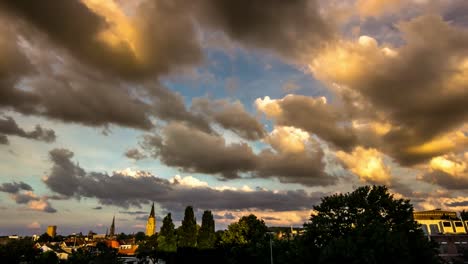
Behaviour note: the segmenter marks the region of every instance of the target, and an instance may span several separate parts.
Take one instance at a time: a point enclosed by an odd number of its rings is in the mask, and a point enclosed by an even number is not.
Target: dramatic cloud
[[[141,129],[149,129],[153,127],[150,117],[154,116],[165,121],[175,120],[185,122],[209,132],[208,124],[187,111],[182,97],[162,86],[157,79],[162,75],[168,73],[174,68],[199,62],[201,58],[201,51],[195,34],[192,20],[178,7],[165,1],[144,1],[131,12],[126,12],[114,1],[101,2],[72,0],[66,3],[57,3],[48,0],[32,4],[21,1],[5,1],[0,4],[0,11],[6,11],[5,18],[0,17],[8,26],[0,28],[2,35],[0,46],[5,55],[0,68],[0,92],[3,96],[0,100],[0,107],[6,107],[25,114],[34,114],[69,122],[73,122],[93,126],[105,126],[113,124]]]
[[[227,100],[211,100],[207,98],[195,98],[192,103],[191,110],[204,116],[214,122],[222,126],[223,128],[231,130],[240,136],[248,140],[257,140],[262,138],[266,135],[262,124],[248,113],[244,108],[240,101],[230,102]]]
[[[465,152],[464,155],[457,156],[455,155],[449,155],[439,156],[432,159],[429,164],[429,171],[423,175],[419,177],[421,181],[422,180],[430,183],[439,185],[446,188],[450,190],[463,190],[468,189],[468,152]]]
[[[355,119],[370,122],[387,123],[389,127],[388,131],[382,135],[382,147],[386,153],[397,159],[403,165],[415,164],[441,154],[437,146],[432,146],[432,141],[456,130],[465,123],[468,117],[468,93],[466,87],[468,51],[468,31],[451,25],[435,15],[428,15],[412,19],[410,22],[399,23],[398,28],[402,33],[405,44],[398,49],[383,45],[379,46],[375,39],[365,36],[360,37],[357,43],[345,41],[327,47],[310,65],[313,74],[330,85],[348,107],[347,114],[353,114]]]
[[[56,149],[50,152],[51,160],[54,164],[49,175],[44,182],[52,191],[72,197],[86,197],[99,199],[100,203],[107,205],[111,204],[124,207],[132,205],[139,206],[156,200],[163,208],[171,210],[181,210],[189,204],[201,209],[222,210],[236,210],[254,208],[261,210],[283,211],[288,210],[299,210],[311,207],[324,193],[308,194],[303,190],[275,192],[263,190],[253,191],[229,190],[218,190],[208,187],[190,187],[175,183],[172,183],[168,180],[149,175],[133,177],[115,173],[111,175],[93,172],[87,173],[80,167],[72,162],[73,153],[63,149]]]
[[[237,143],[227,144],[223,138],[219,136],[205,133],[201,131],[192,129],[181,124],[173,123],[165,127],[162,132],[163,137],[155,136],[146,136],[144,145],[153,150],[153,157],[158,158],[164,163],[170,166],[178,167],[187,172],[196,172],[212,174],[220,174],[225,178],[230,179],[239,177],[239,173],[249,171],[255,169],[256,157],[251,148],[245,143]]]
[[[25,129],[20,128],[13,118],[9,117],[0,118],[0,134],[9,135],[13,135],[21,137],[33,139],[43,141],[49,143],[55,141],[56,137],[54,131],[50,129],[43,129],[40,125],[36,125],[34,130],[29,132],[24,130]]]
[[[233,39],[254,47],[261,48],[271,49],[288,58],[293,57],[301,57],[311,52],[323,43],[334,37],[334,27],[330,22],[332,17],[325,17],[315,0],[302,0],[280,1],[273,0],[261,1],[239,0],[235,1],[225,0],[199,0],[192,3],[188,4],[195,12],[196,17],[202,24],[217,30],[224,32]]]
[[[349,170],[360,178],[363,182],[367,182],[375,184],[383,184],[390,185],[391,178],[391,172],[389,167],[384,162],[382,153],[381,153],[375,149],[365,149],[361,147],[357,147],[351,154],[341,151],[337,152],[336,155],[345,165]]]
[[[274,149],[264,149],[259,154],[255,154],[249,145],[243,142],[227,144],[223,137],[192,129],[180,124],[174,123],[169,125],[162,130],[162,137],[155,135],[147,135],[142,145],[146,149],[151,152],[153,157],[158,158],[166,165],[176,167],[190,173],[203,173],[219,175],[223,179],[230,179],[241,178],[240,173],[250,173],[253,177],[270,178],[278,178],[281,182],[290,183],[300,183],[310,186],[323,186],[333,184],[338,178],[325,174],[324,169],[323,152],[317,143],[308,139],[307,133],[297,129],[279,128],[267,137],[266,141],[271,143]],[[289,145],[288,141],[293,144]]]
[[[286,126],[291,126],[302,129],[310,133],[316,134],[319,137],[345,149],[349,149],[355,144],[357,140],[352,131],[349,127],[343,125],[346,120],[344,115],[336,110],[328,104],[325,97],[310,97],[298,95],[288,95],[281,99],[271,99],[267,95],[264,99],[258,98],[255,102],[258,110],[266,114],[266,116],[274,120],[277,125]]]
[[[334,184],[339,179],[325,173],[324,153],[318,143],[309,136],[306,132],[296,128],[290,127],[276,127],[270,134],[265,141],[271,144],[273,150],[267,149],[262,150],[258,155],[258,163],[254,175],[258,177],[266,177],[278,178],[280,182],[289,183],[299,183],[308,186],[325,186]]]
[[[174,65],[197,62],[201,57],[190,19],[175,5],[171,5],[166,1],[146,1],[138,7],[133,16],[127,15],[122,8],[113,1],[102,2],[73,0],[64,2],[47,0],[33,3],[21,1],[3,1],[0,7],[21,20],[27,22],[33,30],[37,30],[55,44],[66,49],[76,58],[100,70],[111,73],[126,79],[134,79],[166,72]]]

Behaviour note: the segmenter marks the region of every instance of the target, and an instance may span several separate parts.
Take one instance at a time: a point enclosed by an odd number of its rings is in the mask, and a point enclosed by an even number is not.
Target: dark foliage
[[[396,199],[390,194],[385,186],[365,186],[357,189],[353,192],[344,194],[337,194],[322,198],[321,204],[314,206],[315,213],[310,217],[310,222],[305,225],[306,230],[305,234],[301,239],[301,251],[299,255],[307,262],[326,263],[438,263],[436,245],[428,241],[413,218],[413,208],[408,200]]]

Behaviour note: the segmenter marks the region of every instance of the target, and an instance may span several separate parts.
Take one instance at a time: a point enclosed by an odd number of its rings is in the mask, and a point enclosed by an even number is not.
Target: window
[[[446,221],[444,221],[443,224],[444,227],[451,227],[451,223]]]
[[[438,225],[434,224],[432,224],[428,227],[430,228],[430,233],[432,234],[436,234],[440,233]]]
[[[458,221],[454,222],[456,227],[463,227],[462,222]]]

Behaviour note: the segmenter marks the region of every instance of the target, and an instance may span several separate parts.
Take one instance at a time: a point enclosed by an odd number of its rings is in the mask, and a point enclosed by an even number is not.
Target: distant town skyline
[[[240,1],[220,0],[173,1],[155,0],[122,1],[118,0],[19,1],[7,0],[0,3],[0,207],[0,235],[28,235],[44,233],[49,225],[57,225],[57,234],[88,232],[105,233],[115,215],[116,233],[145,232],[151,206],[154,201],[157,231],[163,217],[170,212],[176,226],[180,225],[185,206],[193,206],[198,222],[204,210],[212,210],[217,229],[223,229],[241,217],[253,213],[270,226],[301,226],[310,216],[313,205],[326,195],[348,192],[361,185],[386,185],[395,196],[410,199],[416,210],[443,209],[453,211],[468,210],[468,11],[468,1],[374,0],[351,0]]]

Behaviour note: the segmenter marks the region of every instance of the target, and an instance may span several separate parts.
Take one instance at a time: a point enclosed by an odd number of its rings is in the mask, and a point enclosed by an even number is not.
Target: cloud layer
[[[247,191],[232,189],[217,189],[202,185],[197,186],[182,184],[187,181],[171,181],[148,174],[136,174],[132,175],[115,172],[111,175],[97,172],[88,172],[72,162],[73,153],[65,149],[55,149],[50,152],[50,156],[53,166],[50,172],[44,180],[45,184],[54,192],[64,196],[80,198],[96,198],[102,205],[114,205],[123,207],[134,206],[140,206],[155,201],[168,210],[182,210],[186,205],[190,204],[198,208],[216,210],[234,210],[251,209],[281,211],[306,209],[316,202],[324,193],[308,194],[302,190],[279,192],[263,190]]]

